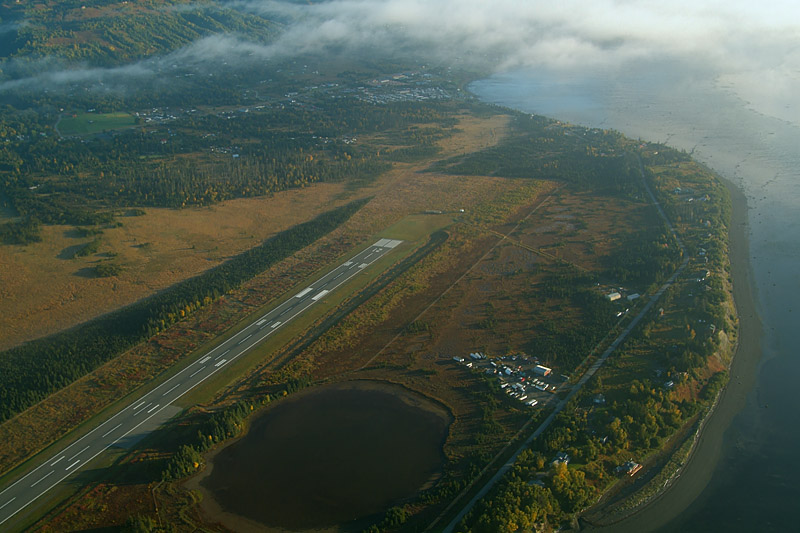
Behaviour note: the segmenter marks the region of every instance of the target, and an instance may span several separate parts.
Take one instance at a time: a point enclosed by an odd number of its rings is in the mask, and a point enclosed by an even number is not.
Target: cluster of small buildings
[[[615,290],[605,295],[607,299],[612,302],[620,300],[622,298],[622,294],[618,291],[625,291],[621,288],[619,290]],[[637,299],[641,296],[639,293],[631,293],[626,296],[627,301],[631,302]]]
[[[539,364],[537,358],[530,358],[524,354],[503,356],[489,360],[483,352],[471,352],[468,359],[458,356],[451,358],[456,362],[464,365],[468,368],[482,369],[486,375],[496,375],[502,390],[511,397],[523,402],[527,405],[533,407],[540,403],[539,399],[530,397],[546,391],[555,394],[556,386],[548,383],[542,379],[552,375],[552,369]]]
[[[376,88],[360,87],[356,97],[361,100],[375,104],[382,104],[411,101],[448,100],[453,98],[447,91],[440,87],[406,87],[400,88],[392,86],[383,86]]]

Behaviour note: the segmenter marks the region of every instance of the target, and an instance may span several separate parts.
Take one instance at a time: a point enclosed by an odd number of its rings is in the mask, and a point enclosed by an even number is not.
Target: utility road
[[[262,316],[257,318],[235,335],[212,350],[200,356],[191,364],[169,379],[123,408],[73,443],[54,454],[29,473],[0,492],[0,526],[49,490],[82,468],[95,457],[133,432],[145,432],[148,426],[141,427],[181,397],[228,365],[370,265],[403,241],[380,239],[374,244],[337,267]]]

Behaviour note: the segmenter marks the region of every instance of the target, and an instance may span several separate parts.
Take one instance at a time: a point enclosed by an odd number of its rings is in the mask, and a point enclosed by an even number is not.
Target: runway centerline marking
[[[163,394],[162,393],[162,397],[167,395],[183,384],[184,383],[179,383],[177,384]]]
[[[107,436],[111,433],[123,425],[120,422],[118,425],[113,428],[102,435],[103,438]]]
[[[46,474],[41,478],[32,484],[30,487],[34,487],[35,486],[56,471],[52,470]]]
[[[89,448],[89,445],[88,445],[81,450],[68,459],[68,461],[70,461],[82,453]]]

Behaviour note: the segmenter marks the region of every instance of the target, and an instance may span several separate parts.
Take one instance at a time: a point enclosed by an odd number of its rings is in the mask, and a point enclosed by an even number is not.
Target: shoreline
[[[756,290],[749,251],[748,205],[744,192],[727,179],[719,178],[729,192],[732,205],[732,214],[729,229],[729,254],[734,300],[738,321],[737,345],[729,368],[729,382],[717,397],[700,425],[694,438],[695,442],[684,465],[680,468],[661,492],[635,509],[627,516],[606,526],[592,527],[592,531],[632,532],[654,531],[669,525],[681,516],[682,512],[698,500],[709,483],[720,459],[724,437],[733,419],[745,406],[746,400],[756,381],[756,370],[761,359],[762,325],[757,310]]]
[[[252,424],[272,410],[290,402],[299,401],[306,397],[335,390],[358,390],[388,394],[400,400],[407,405],[439,418],[446,424],[447,435],[454,418],[449,409],[438,400],[402,384],[390,381],[357,378],[324,383],[303,389],[271,403],[248,419],[246,429],[241,434],[222,443],[204,454],[205,466],[201,471],[181,482],[184,487],[203,495],[196,508],[210,523],[220,524],[233,530],[248,533],[262,532],[283,533],[297,532],[330,533],[352,530],[359,531],[368,527],[374,516],[368,515],[349,522],[320,526],[292,529],[277,525],[270,525],[225,509],[215,496],[212,490],[204,485],[203,481],[209,478],[214,468],[214,459],[222,451],[248,436]],[[430,478],[425,485],[431,483]],[[446,441],[446,436],[442,448]]]

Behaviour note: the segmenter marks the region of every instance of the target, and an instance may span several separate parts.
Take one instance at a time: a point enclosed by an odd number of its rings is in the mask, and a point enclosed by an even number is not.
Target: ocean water
[[[568,74],[544,71],[518,71],[499,74],[471,84],[470,90],[482,100],[587,126],[616,129],[630,137],[662,142],[687,151],[738,186],[746,195],[748,204],[750,257],[756,291],[757,307],[763,326],[761,358],[745,403],[725,432],[711,479],[700,479],[699,494],[688,507],[660,510],[669,514],[662,531],[798,531],[795,508],[800,500],[800,369],[800,92],[784,100],[771,97],[768,85],[759,93],[757,82],[744,84],[734,78],[715,78],[701,72],[681,72],[677,65],[643,65],[627,72]]]

